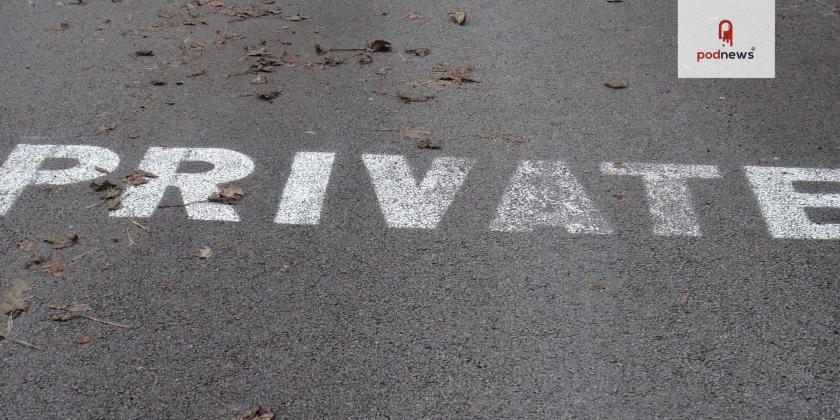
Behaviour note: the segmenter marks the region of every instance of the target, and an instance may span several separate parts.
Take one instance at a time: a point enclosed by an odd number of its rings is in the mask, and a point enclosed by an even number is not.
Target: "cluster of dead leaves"
[[[92,182],[89,187],[94,191],[98,193],[101,200],[98,204],[105,203],[109,210],[115,210],[120,208],[126,187],[132,187],[146,184],[150,178],[157,178],[157,175],[147,171],[139,169],[135,169],[123,178],[123,183],[116,183],[109,180],[105,180],[101,182]]]
[[[255,404],[243,412],[238,415],[234,420],[273,420],[276,415],[272,412],[267,410],[257,404]]]

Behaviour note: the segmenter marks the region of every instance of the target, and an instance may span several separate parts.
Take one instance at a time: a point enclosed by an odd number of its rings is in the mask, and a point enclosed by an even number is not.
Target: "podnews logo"
[[[678,0],[677,35],[677,74],[679,78],[775,78],[775,0]]]
[[[742,60],[746,59],[751,60],[755,59],[755,47],[752,47],[750,51],[730,51],[718,49],[717,51],[697,51],[696,56],[697,63],[703,60]],[[732,21],[728,19],[722,19],[717,26],[717,36],[718,40],[722,41],[722,47],[726,48],[728,43],[729,48],[733,47],[734,37],[734,29]]]

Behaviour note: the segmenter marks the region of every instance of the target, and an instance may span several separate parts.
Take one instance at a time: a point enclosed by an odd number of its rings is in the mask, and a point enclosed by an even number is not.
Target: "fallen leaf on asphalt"
[[[8,316],[15,317],[28,309],[29,305],[27,301],[29,298],[26,293],[32,289],[26,282],[17,278],[13,280],[12,285],[0,295],[0,313]]]
[[[253,46],[250,46],[246,47],[246,55],[249,56],[261,56],[267,53],[266,52],[266,51],[264,47],[262,47],[258,48]]]
[[[397,133],[399,136],[414,139],[422,139],[426,138],[431,135],[430,131],[426,126],[420,125],[415,125],[413,126],[407,126],[401,127],[397,129]]]
[[[451,81],[461,84],[471,82],[479,82],[473,76],[473,66],[467,65],[460,67],[451,68],[446,64],[438,64],[432,67],[432,73],[438,80]]]
[[[177,15],[177,12],[175,11],[161,11],[163,12],[159,12],[158,16],[162,18],[171,18]]]
[[[148,49],[140,49],[136,51],[135,50],[135,55],[140,56],[154,56],[154,52],[152,50]]]
[[[196,255],[199,259],[203,259],[206,260],[211,258],[215,255],[214,254],[213,250],[209,247],[207,246],[203,246],[205,247],[200,248],[197,254]]]
[[[600,283],[594,280],[590,280],[585,281],[585,286],[590,289],[593,290],[600,290],[604,289],[604,286]]]
[[[610,77],[603,83],[608,87],[614,89],[622,89],[628,87],[630,82],[625,79],[614,77]]]
[[[383,40],[373,40],[367,47],[367,52],[381,52],[388,51],[392,48],[390,42]]]
[[[378,68],[375,72],[375,74],[383,76],[388,74],[389,72],[392,68],[388,66],[386,66],[384,67]]]
[[[425,57],[431,54],[431,48],[422,47],[420,48],[413,48],[404,50],[404,52],[420,57]]]
[[[504,132],[499,130],[483,130],[479,133],[479,137],[483,139],[501,139],[511,144],[518,144],[526,142],[522,137],[509,133]]]
[[[427,138],[429,139],[425,139],[419,140],[416,144],[417,149],[441,149],[441,141],[437,139]]]
[[[141,136],[139,133],[133,132],[131,132],[127,134],[127,137],[130,139],[136,139],[140,137]]]
[[[95,317],[89,314],[92,310],[90,306],[82,303],[72,302],[73,303],[53,304],[48,305],[50,309],[61,311],[62,312],[52,314],[49,318],[50,320],[58,322],[66,322],[81,317],[97,322],[122,328],[130,328],[130,326],[106,320],[101,318]]]
[[[75,244],[78,240],[78,235],[74,233],[58,232],[60,233],[55,233],[48,238],[44,239],[44,241],[53,245],[53,249],[61,249],[69,247]]]
[[[139,169],[135,169],[124,177],[127,185],[133,186],[137,186],[142,185],[147,183],[149,178],[157,178],[156,174],[143,170]]]
[[[106,180],[100,183],[93,182],[90,184],[90,188],[99,193],[100,199],[105,202],[109,210],[114,210],[119,208],[122,200],[123,186],[118,185],[108,180]]]
[[[92,339],[90,336],[83,335],[79,335],[81,336],[77,336],[74,340],[74,343],[78,345],[84,345],[89,344]]]
[[[401,101],[405,103],[420,102],[425,102],[435,97],[434,96],[414,94],[408,92],[400,91],[397,94],[397,96]]]
[[[302,21],[308,19],[308,17],[299,14],[296,14],[286,17],[286,20],[289,21],[297,22],[298,21]]]
[[[154,86],[163,86],[168,84],[169,83],[163,80],[156,79],[150,81],[150,84]]]
[[[417,11],[413,11],[402,17],[402,19],[406,19],[413,20],[421,19],[423,16],[423,14]]]
[[[372,57],[369,55],[363,55],[359,58],[358,62],[363,65],[371,64],[372,62]]]
[[[197,71],[190,74],[186,77],[196,77],[201,76],[207,74],[207,70],[206,69],[202,69],[202,70]]]
[[[323,64],[326,65],[334,67],[344,63],[344,59],[340,57],[334,56],[329,56],[324,59]]]
[[[240,187],[235,184],[228,184],[221,187],[219,191],[215,192],[209,196],[207,200],[210,202],[218,202],[226,204],[236,204],[240,198],[244,196],[244,191]]]
[[[251,84],[263,84],[267,83],[267,79],[260,74],[258,74],[255,78],[250,81]]]
[[[58,31],[63,31],[69,28],[70,26],[70,22],[66,20],[63,20],[55,27],[49,29],[49,31],[60,32]]]
[[[113,131],[117,126],[117,122],[111,122],[113,123],[108,123],[101,126],[97,128],[95,134],[99,135]]]
[[[63,269],[54,258],[47,259],[46,257],[38,254],[34,254],[31,258],[24,263],[23,267],[31,270],[37,272],[48,274],[54,277],[63,277],[65,273]]]
[[[625,197],[625,193],[623,192],[616,192],[611,195],[619,201],[622,201]]]
[[[270,103],[276,98],[280,95],[281,91],[273,90],[265,92],[264,92],[257,95],[258,98],[262,100],[266,101]]]
[[[613,167],[616,168],[622,168],[624,165],[624,161],[619,159],[613,161]]]
[[[269,411],[264,410],[259,404],[255,404],[238,416],[235,420],[271,420],[274,418],[275,414]]]
[[[467,17],[465,12],[463,11],[453,11],[455,12],[450,12],[448,15],[451,19],[454,22],[460,25],[464,25],[465,22]]]
[[[316,43],[314,48],[317,55],[322,55],[326,53],[327,51],[322,48],[321,45]]]

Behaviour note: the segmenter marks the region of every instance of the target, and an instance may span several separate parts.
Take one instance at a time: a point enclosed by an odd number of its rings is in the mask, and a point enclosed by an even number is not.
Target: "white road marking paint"
[[[82,145],[42,145],[18,144],[0,169],[0,215],[5,215],[25,188],[29,185],[47,184],[56,185],[61,185],[93,180],[103,175],[94,168],[98,166],[108,171],[116,169],[120,161],[118,155],[108,149],[102,147]],[[75,159],[79,164],[69,168],[53,170],[39,169],[44,161],[53,158]]]
[[[763,167],[749,166],[744,169],[754,191],[771,235],[776,238],[815,239],[840,239],[840,224],[819,224],[811,222],[805,211],[806,208],[840,208],[840,194],[822,193],[824,194],[796,192],[794,182],[827,182],[840,183],[840,169],[803,168]]]
[[[473,163],[471,160],[454,158],[436,158],[421,183],[417,182],[405,157],[398,155],[364,154],[363,161],[370,175],[382,212],[389,227],[396,228],[415,228],[432,229],[436,228],[441,218],[448,208],[464,181]]]
[[[517,169],[499,205],[495,219],[491,222],[490,229],[497,231],[531,231],[538,227],[564,227],[569,233],[596,234],[611,234],[612,230],[586,195],[584,189],[562,162],[532,161],[522,161]]]
[[[290,175],[286,183],[276,217],[274,221],[279,224],[317,225],[319,223],[324,199],[336,153],[310,152],[300,152],[295,155]]]
[[[169,148],[151,147],[138,168],[157,174],[157,178],[148,179],[148,183],[127,189],[121,208],[110,214],[116,217],[148,217],[152,216],[163,197],[166,189],[171,186],[179,188],[189,218],[199,220],[239,221],[239,217],[233,207],[225,204],[206,202],[207,198],[218,189],[219,185],[241,179],[252,173],[255,164],[248,156],[231,150],[216,148]],[[215,166],[209,171],[200,173],[177,173],[180,162],[206,162]]]
[[[700,228],[697,222],[687,181],[691,179],[712,179],[721,177],[717,167],[708,165],[693,165],[638,163],[626,163],[617,168],[612,162],[602,162],[601,167],[602,173],[609,175],[618,175],[637,176],[643,179],[648,199],[648,203],[654,224],[654,234],[664,236],[700,236]]]

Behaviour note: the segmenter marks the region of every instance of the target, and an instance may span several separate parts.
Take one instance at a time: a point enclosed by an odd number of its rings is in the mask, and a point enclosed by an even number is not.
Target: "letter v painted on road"
[[[473,164],[473,160],[446,157],[435,159],[420,183],[415,178],[405,157],[398,155],[366,154],[362,157],[369,174],[384,217],[388,226],[392,228],[410,228],[435,229],[459,190]]]

